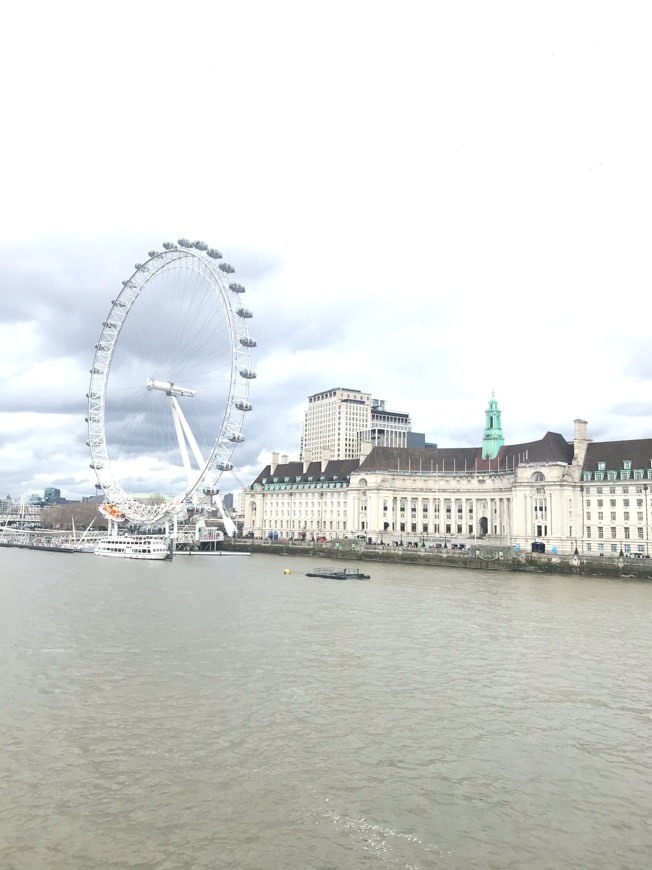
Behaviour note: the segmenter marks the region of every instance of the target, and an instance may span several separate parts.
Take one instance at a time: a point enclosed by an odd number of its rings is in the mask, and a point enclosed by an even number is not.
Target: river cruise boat
[[[95,555],[102,556],[147,560],[164,560],[172,558],[174,548],[172,539],[164,535],[115,535],[101,538],[97,541],[94,551]]]

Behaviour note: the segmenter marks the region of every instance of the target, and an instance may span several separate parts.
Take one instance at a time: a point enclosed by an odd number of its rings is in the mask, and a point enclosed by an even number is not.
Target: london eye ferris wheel
[[[233,279],[234,268],[224,261],[220,252],[202,242],[179,238],[178,243],[165,242],[160,250],[151,250],[143,263],[138,263],[112,302],[95,348],[88,395],[88,443],[93,468],[106,499],[103,511],[107,516],[145,525],[180,516],[216,491],[221,474],[232,470],[232,450],[244,440],[241,429],[245,416],[252,408],[248,398],[251,381],[257,376],[250,366],[250,355],[257,342],[249,335],[247,324],[253,313],[243,303],[245,287]]]

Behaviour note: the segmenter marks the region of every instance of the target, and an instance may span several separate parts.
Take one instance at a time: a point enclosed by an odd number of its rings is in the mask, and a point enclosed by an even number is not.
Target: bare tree
[[[91,502],[68,502],[64,504],[45,506],[41,511],[41,522],[47,528],[72,530],[73,524],[78,531],[82,531],[95,519],[93,527],[99,529],[107,527],[106,519],[98,512],[97,505]]]

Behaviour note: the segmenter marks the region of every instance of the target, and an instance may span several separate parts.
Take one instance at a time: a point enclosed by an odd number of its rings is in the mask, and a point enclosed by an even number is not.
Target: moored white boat
[[[93,554],[101,556],[147,560],[163,560],[172,558],[173,548],[170,538],[164,535],[114,535],[98,539]]]

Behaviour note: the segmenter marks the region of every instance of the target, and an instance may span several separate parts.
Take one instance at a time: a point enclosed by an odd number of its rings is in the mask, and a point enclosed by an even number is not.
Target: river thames
[[[374,564],[370,581],[319,580],[304,576],[316,563],[307,558],[184,556],[164,564],[3,548],[0,552],[0,863],[3,870],[233,868],[237,870],[332,870],[460,868],[593,868],[649,868],[652,858],[652,583]]]

